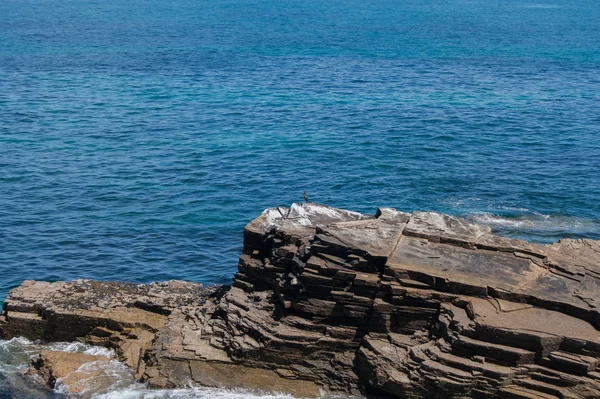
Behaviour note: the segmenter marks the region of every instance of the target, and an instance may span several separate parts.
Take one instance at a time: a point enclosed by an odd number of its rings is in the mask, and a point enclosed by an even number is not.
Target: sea
[[[26,278],[51,281],[81,278],[142,282],[179,279],[219,285],[231,281],[242,245],[242,228],[265,208],[302,201],[305,190],[311,201],[372,214],[382,205],[404,211],[433,210],[491,225],[497,234],[548,244],[564,237],[600,239],[600,2],[593,0],[2,0],[0,7],[0,301]],[[0,342],[0,398],[61,398],[62,392],[42,390],[21,374],[30,358],[45,345],[21,339]],[[183,390],[153,391],[125,380],[108,394],[112,398],[283,398],[287,396],[192,387]]]

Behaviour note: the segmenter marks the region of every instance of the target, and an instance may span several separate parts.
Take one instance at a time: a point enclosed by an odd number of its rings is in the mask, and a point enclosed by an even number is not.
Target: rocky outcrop
[[[394,398],[600,398],[600,315],[596,304],[600,298],[600,242],[589,240],[563,240],[553,245],[540,245],[494,236],[488,227],[432,212],[401,213],[393,209],[379,209],[373,217],[314,204],[293,205],[289,208],[268,209],[244,229],[244,248],[232,286],[210,291],[189,283],[138,286],[88,282],[52,283],[27,282],[11,292],[4,305],[5,321],[0,326],[5,336],[23,335],[50,340],[76,339],[111,346],[151,387],[176,387],[192,381],[200,385],[252,388],[289,392],[301,396],[315,396],[324,391],[357,393]]]
[[[134,372],[138,379],[142,377],[145,367],[144,354],[154,340],[156,333],[164,327],[169,315],[173,312],[188,307],[195,308],[203,305],[216,288],[205,288],[199,284],[177,281],[161,283],[152,283],[148,285],[80,280],[69,282],[58,282],[52,283],[33,281],[26,281],[10,292],[3,306],[3,320],[0,320],[0,336],[7,338],[23,336],[33,340],[52,341],[80,341],[86,343],[115,349],[121,361],[125,362]],[[58,364],[69,361],[76,361],[77,354],[68,354],[52,362]]]

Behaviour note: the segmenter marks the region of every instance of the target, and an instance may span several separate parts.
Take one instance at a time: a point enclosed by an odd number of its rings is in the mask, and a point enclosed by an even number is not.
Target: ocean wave
[[[516,204],[510,201],[484,199],[477,197],[466,197],[448,196],[439,200],[440,211],[461,217],[474,222],[490,226],[495,234],[536,242],[549,243],[562,238],[581,238],[600,239],[600,218],[588,218],[559,213],[545,212]]]
[[[88,345],[76,342],[61,342],[45,344],[19,337],[8,340],[0,340],[0,398],[36,399],[45,398],[64,398],[64,388],[58,380],[57,388],[53,392],[49,391],[42,386],[36,383],[26,374],[31,359],[36,357],[43,350],[47,350],[86,354],[100,356],[107,358],[108,362],[103,362],[102,367],[104,372],[101,378],[93,377],[90,373],[90,379],[84,383],[92,389],[101,385],[106,386],[113,390],[117,390],[129,385],[133,382],[131,371],[118,361],[114,360],[116,356],[114,351],[105,348]],[[82,365],[82,372],[87,367],[98,368],[97,364]]]
[[[21,399],[32,399],[64,397],[67,392],[60,378],[53,392],[48,392],[24,375],[28,368],[29,361],[43,350],[53,350],[88,354],[106,357],[108,361],[97,361],[84,364],[76,371],[84,375],[82,381],[86,388],[80,394],[95,399],[294,399],[292,395],[233,389],[211,388],[190,386],[186,388],[176,389],[150,389],[144,384],[135,382],[130,369],[115,359],[115,353],[108,349],[77,343],[70,343],[64,342],[45,344],[19,337],[8,340],[0,340],[0,381],[0,397],[17,397]],[[344,399],[359,398],[354,396],[335,396],[322,394],[321,399]]]
[[[466,219],[492,227],[494,233],[502,235],[508,235],[516,238],[529,239],[549,242],[558,238],[581,238],[586,237],[593,238],[597,238],[600,227],[600,220],[594,219],[588,219],[563,215],[554,215],[544,214],[523,209],[517,211],[513,210],[509,211],[505,210],[498,212],[485,212],[479,211],[464,215]]]
[[[17,337],[9,340],[0,340],[0,362],[6,362],[8,358],[21,358],[24,356],[31,356],[36,355],[42,350],[49,350],[76,353],[81,353],[91,355],[100,356],[112,359],[117,356],[113,350],[102,347],[94,346],[76,342],[59,342],[47,344],[43,344],[37,341],[32,341],[22,337]]]
[[[199,387],[193,387],[178,389],[149,390],[143,384],[135,383],[123,389],[99,395],[92,396],[93,399],[295,399],[290,395],[278,393],[268,393],[238,389],[230,389]],[[320,399],[358,399],[361,397],[353,396],[331,395],[321,395]]]
[[[132,372],[125,364],[114,359],[107,361],[96,361],[83,364],[74,372],[78,374],[78,385],[86,387],[77,394],[83,398],[89,395],[92,397],[102,397],[94,393],[98,392],[110,392],[114,394],[112,397],[117,398],[121,398],[121,392],[128,392],[129,387],[134,383]],[[63,379],[57,379],[55,389],[56,393],[68,394],[67,387],[63,383]]]
[[[275,394],[264,394],[240,390],[232,390],[213,388],[195,388],[173,389],[149,390],[144,385],[135,383],[123,389],[99,395],[91,396],[95,399],[293,399],[291,395]]]
[[[89,355],[99,356],[109,358],[115,358],[116,356],[114,350],[102,347],[94,346],[89,345],[77,342],[73,342],[69,343],[65,342],[59,342],[57,343],[52,343],[44,346],[49,350],[60,351],[64,352],[77,353],[81,353]],[[38,345],[32,344],[36,347]]]

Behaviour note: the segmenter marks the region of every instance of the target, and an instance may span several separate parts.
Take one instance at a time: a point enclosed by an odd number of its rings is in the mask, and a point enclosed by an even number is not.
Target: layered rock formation
[[[539,245],[493,236],[489,228],[452,217],[429,212],[404,213],[380,208],[374,217],[313,204],[268,209],[244,230],[244,248],[232,286],[210,291],[189,283],[138,286],[88,282],[52,283],[27,282],[11,292],[4,305],[5,321],[0,324],[4,337],[19,335],[50,340],[80,339],[87,342],[111,346],[152,387],[180,387],[191,381],[201,385],[252,388],[289,392],[299,396],[316,396],[322,391],[358,393],[394,398],[600,398],[600,315],[596,304],[600,297],[600,242],[588,240],[564,240],[552,245]]]

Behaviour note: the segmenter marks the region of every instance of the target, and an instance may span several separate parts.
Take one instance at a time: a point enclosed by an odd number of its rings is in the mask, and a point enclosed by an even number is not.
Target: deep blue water
[[[491,223],[500,233],[545,242],[564,236],[600,238],[600,3],[596,0],[330,0],[218,0],[2,0],[0,10],[0,298],[24,279],[54,280],[80,278],[142,281],[182,279],[211,283],[227,283],[235,271],[244,225],[265,208],[300,201],[305,189],[313,201],[373,213],[377,206],[441,211]]]

